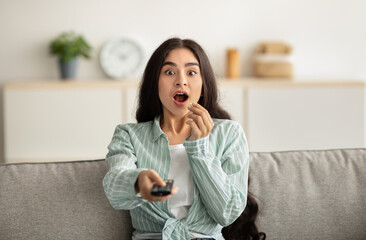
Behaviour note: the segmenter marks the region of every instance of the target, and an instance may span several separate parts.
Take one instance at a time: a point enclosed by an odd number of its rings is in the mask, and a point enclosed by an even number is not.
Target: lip
[[[188,101],[189,97],[189,95],[186,91],[182,90],[177,90],[179,91],[175,91],[172,96],[172,98],[175,104],[179,106],[184,106]],[[187,97],[188,95],[188,98],[183,102],[179,102],[174,99],[174,96],[179,93],[182,93],[186,95]]]

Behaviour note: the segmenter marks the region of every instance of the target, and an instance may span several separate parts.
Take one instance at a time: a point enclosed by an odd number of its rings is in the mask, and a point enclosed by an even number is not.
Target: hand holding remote
[[[160,194],[158,194],[163,196],[156,196],[152,195],[153,185],[156,184],[157,186],[164,187],[166,186],[166,182],[158,175],[158,173],[151,169],[147,170],[141,171],[139,175],[135,185],[135,189],[136,193],[140,192],[142,198],[146,199],[150,202],[157,201],[164,201],[166,200],[176,193],[178,189],[177,187],[172,187],[171,190],[170,194],[166,192],[164,193],[168,195]]]

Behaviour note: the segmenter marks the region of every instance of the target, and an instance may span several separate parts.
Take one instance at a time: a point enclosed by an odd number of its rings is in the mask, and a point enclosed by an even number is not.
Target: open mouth
[[[174,96],[174,100],[178,102],[184,102],[188,99],[188,95],[184,93],[180,92],[178,94],[177,92]]]

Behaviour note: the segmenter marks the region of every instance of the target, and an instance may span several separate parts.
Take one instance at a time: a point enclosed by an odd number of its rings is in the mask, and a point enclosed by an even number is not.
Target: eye
[[[174,71],[172,70],[167,70],[166,69],[165,74],[170,75],[174,75]]]
[[[197,74],[197,72],[192,70],[190,70],[189,72],[188,70],[188,75],[193,76]]]

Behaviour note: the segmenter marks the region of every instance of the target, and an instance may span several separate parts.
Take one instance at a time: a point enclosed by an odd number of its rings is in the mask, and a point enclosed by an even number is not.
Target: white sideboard
[[[4,85],[4,146],[6,162],[51,161],[83,160],[104,158],[115,127],[118,123],[135,122],[134,115],[136,109],[139,83],[135,81],[123,81],[101,80],[99,81],[33,81],[8,83]],[[221,105],[231,113],[233,119],[241,123],[246,133],[251,151],[280,151],[304,149],[319,149],[365,147],[365,83],[360,81],[301,81],[242,79],[235,81],[223,80],[218,82]]]

